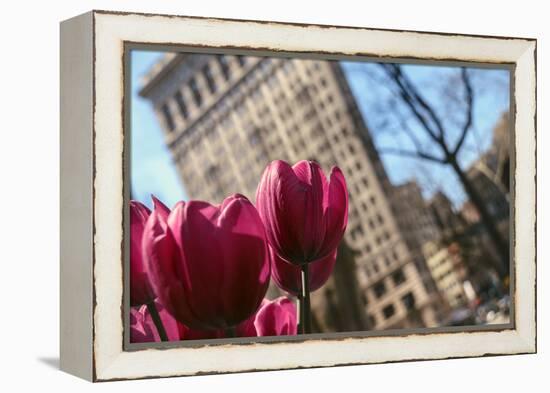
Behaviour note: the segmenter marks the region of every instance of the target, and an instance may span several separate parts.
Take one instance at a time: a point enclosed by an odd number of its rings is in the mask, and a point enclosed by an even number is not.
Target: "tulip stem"
[[[301,274],[302,292],[299,298],[300,304],[300,333],[305,334],[311,333],[311,317],[310,300],[309,277],[309,265],[310,264],[306,263],[301,266]]]
[[[168,339],[166,332],[155,304],[153,300],[152,302],[151,302],[147,304],[147,308],[151,316],[161,340],[165,342],[169,340]]]
[[[301,293],[300,292],[297,296],[298,304],[297,303],[298,310],[297,331],[298,334],[303,334],[303,322],[304,318],[303,313],[303,298]]]

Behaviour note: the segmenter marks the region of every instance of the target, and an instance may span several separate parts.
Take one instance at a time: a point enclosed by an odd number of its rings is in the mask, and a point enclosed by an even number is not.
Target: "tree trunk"
[[[459,165],[455,159],[450,160],[450,164],[458,176],[465,190],[471,201],[475,206],[479,213],[483,224],[487,230],[488,234],[492,241],[501,260],[501,265],[497,269],[500,275],[503,277],[509,274],[509,245],[503,238],[499,232],[494,221],[487,208],[485,203],[478,192],[475,188],[470,180]]]

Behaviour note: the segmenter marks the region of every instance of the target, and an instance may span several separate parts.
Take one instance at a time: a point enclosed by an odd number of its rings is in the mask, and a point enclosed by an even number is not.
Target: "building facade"
[[[463,286],[464,278],[464,274],[461,275],[461,269],[459,258],[457,252],[452,252],[453,245],[447,247],[443,247],[436,242],[426,242],[423,247],[423,253],[425,254],[427,265],[439,291],[445,299],[448,304],[451,308],[456,308],[464,305],[468,300]]]
[[[166,141],[190,198],[219,203],[227,194],[240,193],[254,201],[255,192],[263,170],[270,161],[280,159],[293,163],[305,159],[315,160],[328,172],[333,165],[338,165],[345,175],[350,195],[348,228],[345,235],[345,243],[353,250],[356,280],[362,296],[362,310],[367,315],[370,328],[377,329],[423,326],[436,326],[438,322],[431,297],[415,265],[409,248],[401,232],[390,202],[391,185],[338,62],[279,58],[189,54],[167,54],[144,78],[140,94],[150,100],[166,134]],[[318,305],[319,313],[326,312],[330,290],[346,290],[333,281],[312,295],[312,306]]]
[[[412,180],[397,186],[392,187],[392,202],[394,211],[402,236],[410,251],[411,255],[425,287],[433,301],[434,308],[436,311],[439,319],[443,319],[443,314],[447,312],[449,304],[437,285],[428,262],[428,259],[424,250],[425,245],[429,244],[437,247],[442,239],[443,233],[438,223],[433,210],[423,197],[421,190],[416,181]]]

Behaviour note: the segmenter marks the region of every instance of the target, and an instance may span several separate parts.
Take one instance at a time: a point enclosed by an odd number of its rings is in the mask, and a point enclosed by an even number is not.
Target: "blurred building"
[[[338,165],[345,174],[350,195],[349,219],[345,242],[351,252],[346,255],[354,268],[334,274],[327,286],[312,294],[312,306],[320,329],[356,330],[359,324],[377,329],[438,325],[433,299],[418,270],[391,205],[391,187],[374,145],[338,62],[222,55],[167,54],[144,78],[140,94],[150,100],[166,134],[166,140],[190,198],[218,203],[227,195],[239,192],[254,200],[255,191],[263,170],[270,161],[280,159],[293,163],[305,159],[317,160],[327,172],[334,165]],[[356,280],[361,300],[350,313],[369,314],[346,326],[344,320],[323,322],[324,313],[333,313],[345,303],[344,292],[349,291],[350,279]]]
[[[416,181],[410,181],[398,186],[393,187],[393,203],[396,216],[400,224],[401,231],[405,240],[411,249],[421,249],[425,243],[439,240],[441,236],[441,229],[432,210],[425,200],[422,195],[421,190]]]
[[[423,252],[426,258],[428,267],[440,293],[442,294],[451,308],[455,308],[464,305],[467,300],[466,294],[464,290],[463,284],[465,276],[465,272],[460,263],[458,252],[450,246],[442,246],[436,242],[426,242],[423,247]]]
[[[421,190],[416,181],[408,181],[407,183],[392,187],[392,203],[396,219],[403,237],[411,253],[413,260],[422,279],[425,287],[434,301],[434,307],[437,312],[438,319],[442,319],[444,312],[448,311],[444,305],[448,305],[447,299],[442,299],[430,268],[427,263],[427,257],[424,251],[424,246],[427,244],[437,246],[442,238],[442,228],[438,225],[438,221],[432,209],[423,197]]]
[[[506,240],[509,240],[509,223],[510,207],[509,203],[510,181],[510,153],[509,149],[510,141],[508,114],[504,114],[494,128],[493,133],[492,143],[489,149],[476,161],[468,169],[467,174],[476,190],[487,207],[489,213],[495,222],[499,230]]]
[[[464,220],[467,226],[468,225],[478,224],[481,218],[479,213],[474,204],[470,201],[466,201],[462,206],[460,210],[460,214],[461,216]]]
[[[493,130],[492,143],[488,150],[483,154],[468,168],[467,175],[473,186],[477,191],[497,229],[506,243],[510,243],[510,128],[508,114],[504,113]],[[502,279],[509,275],[509,268],[508,261],[502,261],[501,255],[492,242],[476,208],[472,203],[465,203],[462,209],[462,215],[470,224],[467,231],[478,245],[477,249],[484,253],[483,258],[498,272]]]
[[[448,197],[443,192],[439,191],[428,201],[429,208],[432,212],[435,222],[439,229],[444,240],[453,239],[459,234],[463,232],[465,228],[465,223],[463,217],[457,213]]]

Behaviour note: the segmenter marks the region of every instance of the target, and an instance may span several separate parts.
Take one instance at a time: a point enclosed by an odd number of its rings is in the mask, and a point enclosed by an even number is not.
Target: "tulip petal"
[[[283,161],[278,160],[270,163],[264,172],[257,191],[256,200],[258,211],[266,227],[266,235],[269,241],[276,250],[288,259],[298,259],[302,257],[301,252],[296,254],[296,250],[300,250],[300,239],[295,235],[294,214],[293,210],[298,210],[295,206],[303,206],[303,201],[306,190],[306,186],[295,174],[290,165]]]
[[[258,210],[266,227],[266,234],[269,241],[276,251],[286,259],[296,264],[307,262],[309,252],[312,246],[312,241],[319,229],[319,218],[322,214],[320,207],[315,207],[316,197],[313,192],[311,182],[317,184],[318,177],[313,175],[306,161],[296,164],[296,170],[284,161],[273,161],[266,169],[258,188],[256,201],[258,206]],[[313,237],[309,235],[312,225],[316,227]]]
[[[284,297],[280,297],[262,306],[258,312],[254,323],[256,330],[258,336],[270,336],[293,335],[297,334],[297,318],[296,307],[292,301]]]
[[[326,224],[326,232],[322,247],[319,253],[320,257],[325,256],[337,248],[342,238],[346,228],[348,219],[348,204],[349,206],[347,186],[344,175],[338,167],[334,167],[331,172],[327,196],[324,204]]]
[[[304,205],[300,207],[300,215],[294,217],[299,218],[295,224],[298,229],[296,234],[300,240],[303,252],[303,262],[307,263],[312,261],[322,244],[326,229],[326,223],[323,216],[324,214],[323,206],[324,192],[327,183],[326,178],[321,168],[317,163],[310,161],[300,161],[292,167],[297,177],[303,182],[308,185],[304,200]]]
[[[176,242],[167,224],[160,218],[160,214],[154,210],[147,222],[144,232],[143,241],[143,248],[145,259],[145,264],[152,286],[160,301],[173,316],[180,321],[185,320],[195,320],[195,313],[191,306],[188,295],[183,284],[184,279],[190,280],[183,275],[181,266],[185,265],[181,259],[183,256],[177,252]]]
[[[271,249],[272,277],[275,282],[280,288],[297,297],[301,291],[301,268],[284,260]],[[315,291],[324,285],[332,273],[336,262],[337,252],[337,248],[334,251],[325,257],[310,263],[309,266],[309,286],[310,292]]]
[[[151,288],[148,277],[145,270],[142,251],[142,240],[145,224],[150,214],[150,210],[144,205],[136,201],[130,201],[130,302],[132,306],[138,306],[149,302],[154,299],[154,294]]]
[[[161,342],[160,336],[146,305],[138,307],[132,307],[130,313],[130,342],[134,343],[151,342]],[[157,301],[154,302],[167,335],[169,341],[176,341],[180,340],[180,336],[178,323],[170,313]]]
[[[214,330],[224,326],[224,316],[220,300],[220,295],[213,296],[213,291],[219,291],[223,282],[223,272],[220,268],[220,263],[224,257],[224,253],[220,246],[218,239],[218,231],[214,223],[220,213],[217,207],[201,201],[191,201],[183,205],[176,206],[170,215],[168,222],[181,255],[180,260],[184,263],[178,264],[179,271],[179,278],[183,283],[189,298],[189,304],[195,316],[195,320],[181,320],[188,326],[195,329]]]
[[[151,195],[151,197],[153,201],[154,209],[158,212],[160,217],[165,221],[167,220],[170,213],[170,209],[162,202],[153,195]]]
[[[217,223],[219,233],[217,237],[224,252],[222,257],[223,281],[221,288],[222,301],[227,322],[234,326],[239,322],[247,318],[258,309],[269,284],[270,272],[263,224],[255,207],[244,197],[236,195],[228,198],[222,203],[221,210]]]

